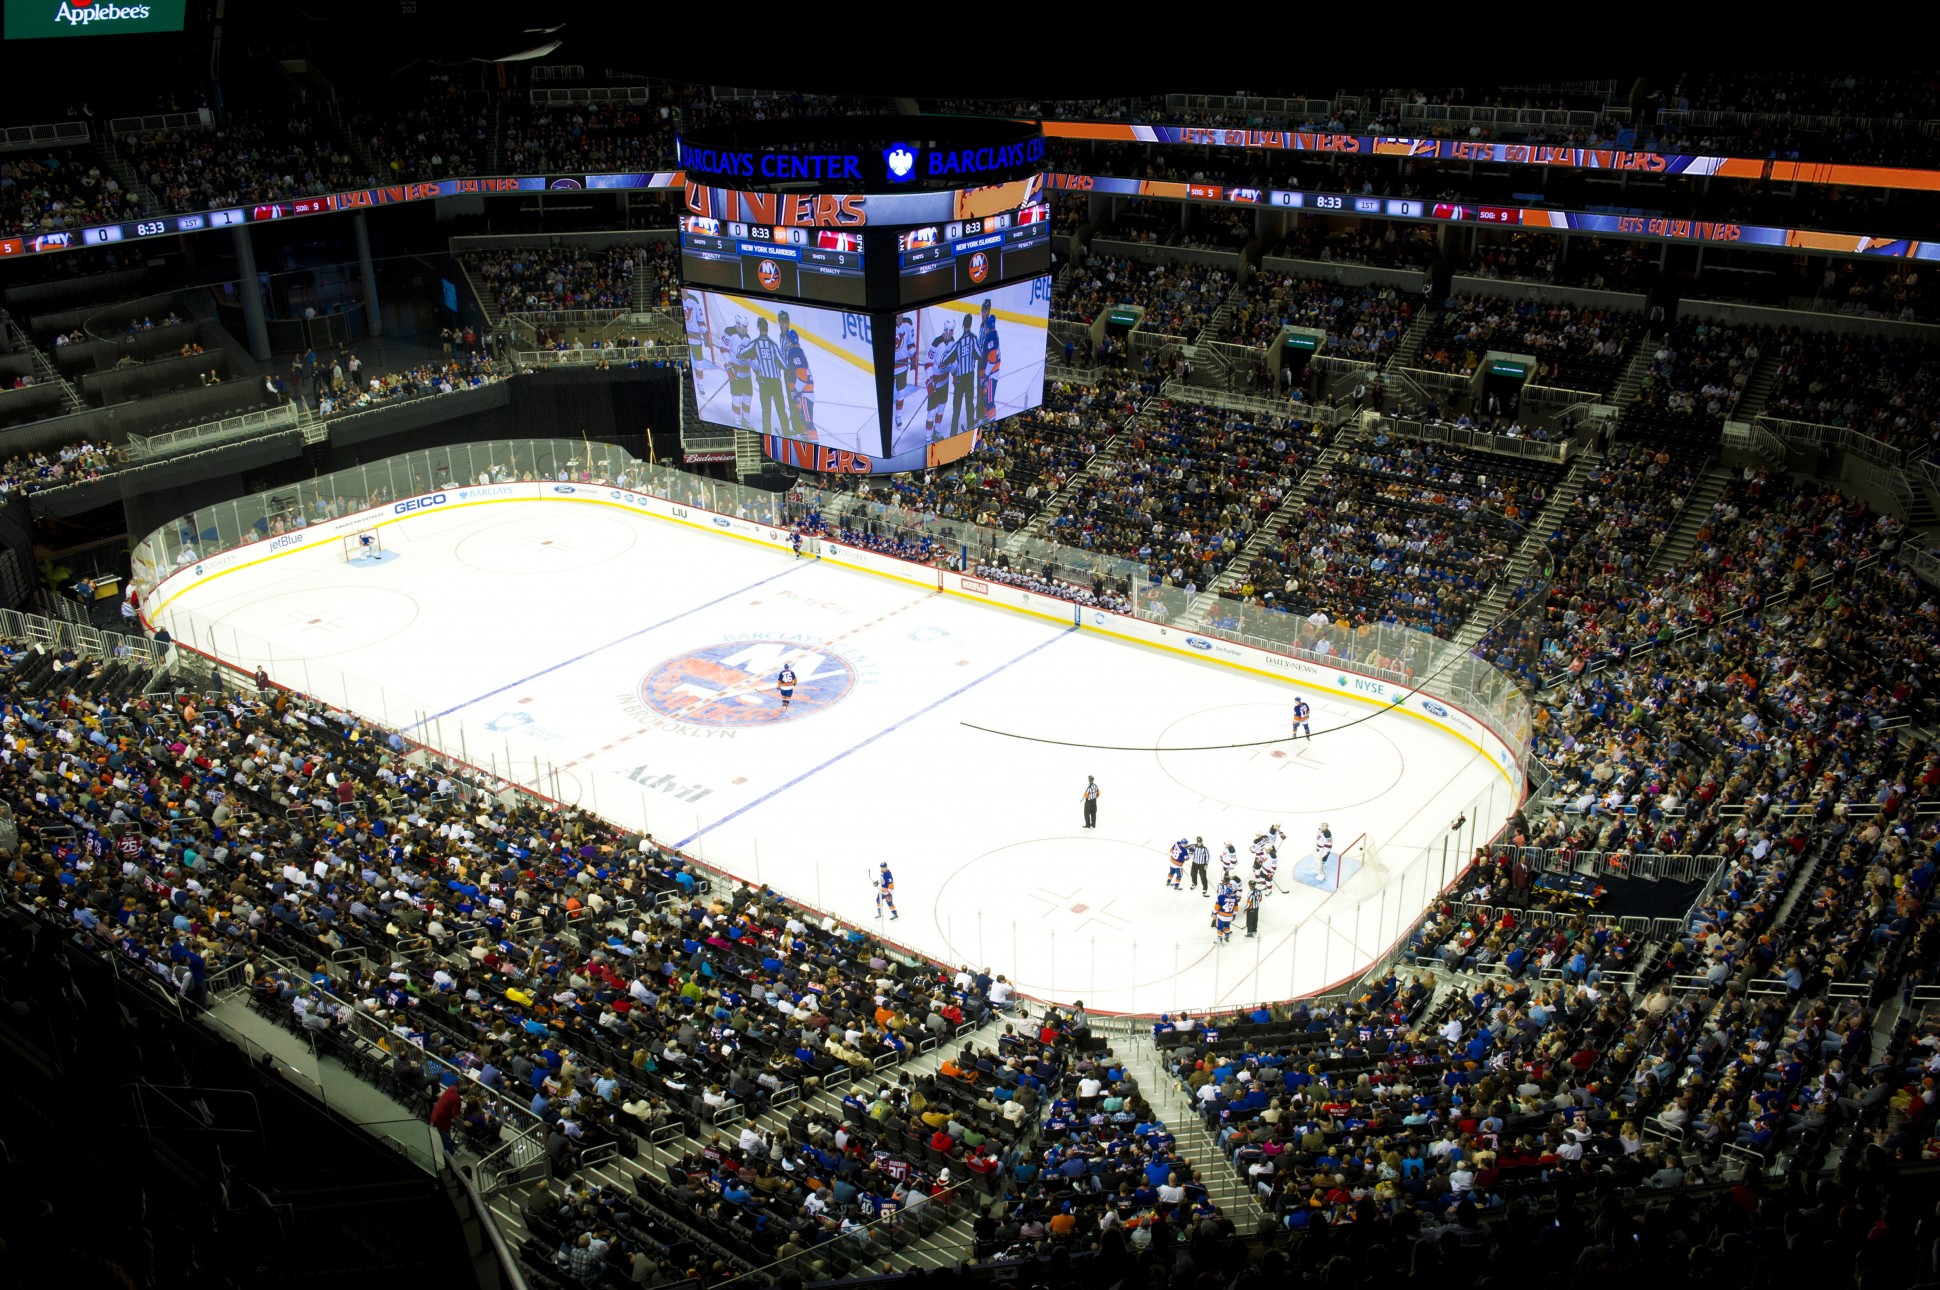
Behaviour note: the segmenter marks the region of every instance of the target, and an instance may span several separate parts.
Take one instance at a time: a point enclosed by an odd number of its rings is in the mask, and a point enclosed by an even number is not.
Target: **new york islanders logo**
[[[781,284],[781,276],[777,263],[771,259],[763,259],[757,265],[757,278],[760,285],[765,289],[771,291],[778,290]]]
[[[845,698],[856,685],[856,670],[849,660],[831,652],[778,640],[744,640],[705,645],[668,659],[653,667],[639,685],[640,700],[661,717],[701,726],[749,728],[815,715]],[[796,673],[796,686],[790,705],[784,710],[775,680],[785,663]]]
[[[986,253],[980,251],[972,254],[968,264],[968,274],[973,283],[981,284],[987,276],[989,267],[989,261]]]

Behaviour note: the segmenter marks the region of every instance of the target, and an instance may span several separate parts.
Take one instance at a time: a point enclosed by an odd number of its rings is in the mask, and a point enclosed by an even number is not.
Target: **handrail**
[[[493,1251],[505,1280],[506,1290],[529,1290],[519,1258],[506,1242],[492,1211],[470,1176],[447,1159],[441,1172],[448,1175],[463,1191]]]

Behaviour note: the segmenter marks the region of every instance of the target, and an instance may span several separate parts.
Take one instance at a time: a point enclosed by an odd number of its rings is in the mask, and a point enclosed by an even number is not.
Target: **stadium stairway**
[[[1768,352],[1761,355],[1759,365],[1747,383],[1744,394],[1732,415],[1736,419],[1749,421],[1757,417],[1762,411],[1777,383],[1779,358],[1776,352]]]
[[[1488,629],[1509,606],[1510,598],[1522,584],[1559,517],[1565,514],[1581,492],[1593,467],[1602,461],[1601,455],[1586,450],[1576,456],[1564,478],[1550,495],[1544,508],[1529,525],[1503,570],[1455,636],[1455,643],[1464,650],[1473,649]]]
[[[1646,337],[1638,343],[1623,373],[1607,401],[1621,408],[1627,407],[1637,398],[1654,357],[1655,349],[1650,339]]]
[[[1110,472],[1129,446],[1127,431],[1157,399],[1148,399],[1139,410],[1126,418],[1102,447],[1066,482],[1065,486],[1046,500],[1040,512],[1005,542],[1005,551],[1014,556],[1025,550],[1029,539],[1045,539],[1052,524],[1063,512],[1064,502],[1081,481],[1089,480]]]
[[[1165,1068],[1163,1056],[1148,1032],[1110,1036],[1113,1053],[1137,1082],[1138,1091],[1175,1137],[1175,1149],[1191,1164],[1195,1180],[1204,1185],[1212,1202],[1230,1218],[1238,1231],[1249,1233],[1266,1214],[1253,1191],[1228,1161],[1192,1105],[1181,1083]]]
[[[1651,575],[1681,566],[1696,545],[1696,535],[1730,477],[1730,471],[1713,464],[1683,501],[1677,520],[1646,572]]]
[[[1434,308],[1424,307],[1418,311],[1407,329],[1403,334],[1387,362],[1383,366],[1384,372],[1415,366],[1436,312]]]
[[[55,385],[59,389],[64,413],[83,411],[88,406],[71,383],[64,377],[45,351],[33,343],[30,337],[13,324],[9,318],[5,323],[15,342],[15,348],[29,353],[34,366],[36,383]]]
[[[169,209],[142,180],[132,164],[121,156],[117,149],[117,142],[105,125],[98,133],[96,145],[105,167],[128,193],[132,195],[146,214]]]

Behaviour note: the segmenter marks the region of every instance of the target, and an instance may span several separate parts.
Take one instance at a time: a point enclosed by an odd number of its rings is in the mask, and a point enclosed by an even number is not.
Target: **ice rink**
[[[928,955],[1005,974],[1025,993],[1114,1012],[1194,1009],[1292,997],[1353,976],[1380,952],[1460,866],[1462,838],[1447,831],[1458,814],[1493,825],[1516,805],[1508,779],[1475,746],[1420,721],[1331,693],[1312,693],[1315,738],[1253,747],[1154,752],[1280,739],[1288,733],[1295,685],[722,535],[621,507],[517,500],[435,509],[383,526],[384,561],[346,564],[335,541],[260,558],[161,592],[150,605],[177,639],[394,726],[443,751],[657,837],[745,880],[764,882],[838,918],[875,926],[878,863],[892,865],[899,918],[881,927],[886,938]],[[1208,899],[1165,887],[1165,849],[1181,835],[1202,836],[1215,853],[1277,822],[1290,838],[1256,938],[1215,946]],[[1344,847],[1365,835],[1376,860],[1328,891],[1292,879],[1322,821]],[[1086,775],[1101,784],[1097,830],[1080,828]],[[786,712],[771,683],[790,660],[800,685]]]

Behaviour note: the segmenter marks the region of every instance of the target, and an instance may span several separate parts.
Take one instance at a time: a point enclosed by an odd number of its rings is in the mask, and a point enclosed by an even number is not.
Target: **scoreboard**
[[[766,294],[858,307],[866,303],[863,238],[859,231],[780,227],[690,215],[680,218],[682,277],[687,283],[753,294]]]
[[[1048,205],[1034,202],[1014,211],[910,229],[897,235],[900,304],[910,304],[968,293],[988,283],[1038,276],[1051,271],[1051,238]]]

